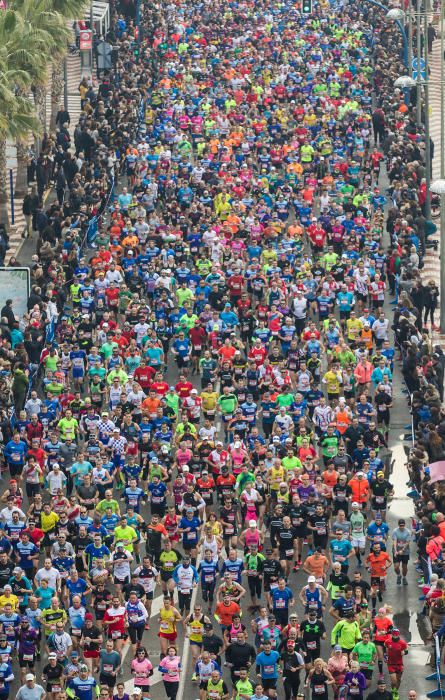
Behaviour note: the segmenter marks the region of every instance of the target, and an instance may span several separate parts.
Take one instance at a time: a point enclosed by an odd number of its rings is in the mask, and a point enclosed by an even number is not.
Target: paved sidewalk
[[[80,116],[80,98],[78,88],[81,79],[80,56],[78,53],[73,55],[69,54],[67,58],[68,96],[68,109],[71,118],[70,129],[71,138]],[[15,218],[14,225],[12,225],[10,201],[8,205],[9,215],[11,224],[10,229],[10,250],[8,251],[7,260],[12,256],[16,256],[22,242],[22,234],[25,227],[25,220],[22,211],[22,198],[14,198],[14,204]],[[7,143],[7,168],[13,170],[14,184],[17,176],[17,169],[16,148],[13,142]],[[46,100],[47,129],[49,129],[49,122],[51,114],[51,89],[48,85]],[[33,138],[30,137],[29,145],[33,144]]]
[[[434,158],[432,164],[432,182],[440,177],[440,155],[442,146],[441,142],[440,123],[440,112],[441,108],[440,101],[441,92],[440,87],[440,73],[441,47],[440,36],[433,43],[432,52],[429,57],[430,73],[429,95],[430,103],[430,131],[431,137],[434,143]],[[443,256],[441,256],[440,245],[440,232],[439,228],[440,224],[439,217],[433,221],[439,227],[435,235],[430,240],[439,240],[439,250],[428,249],[424,257],[424,266],[421,272],[423,282],[427,283],[429,279],[434,279],[440,291],[440,263],[445,264],[445,251]],[[435,344],[439,344],[445,349],[445,335],[441,335],[438,331],[432,331],[432,337]],[[439,305],[436,313],[435,324],[439,326]],[[440,24],[435,27],[439,36]],[[442,302],[440,298],[439,304]]]

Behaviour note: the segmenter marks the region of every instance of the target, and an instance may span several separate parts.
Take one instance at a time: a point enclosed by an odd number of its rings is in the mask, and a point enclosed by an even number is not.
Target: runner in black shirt
[[[284,576],[287,578],[290,574],[293,560],[294,560],[294,555],[295,543],[297,536],[295,529],[292,526],[290,516],[283,516],[282,525],[277,532],[276,536],[276,540],[278,544],[280,563],[284,572]]]

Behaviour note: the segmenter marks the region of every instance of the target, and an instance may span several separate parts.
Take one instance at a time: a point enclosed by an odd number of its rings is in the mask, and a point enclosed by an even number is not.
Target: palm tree
[[[1,106],[0,115],[0,222],[4,223],[5,227],[9,228],[7,171],[6,164],[6,143],[8,138],[24,138],[27,133],[38,133],[40,126],[36,118],[32,102],[26,95],[18,93],[29,88],[31,81],[30,77],[21,67],[24,61],[31,60],[30,53],[26,45],[20,24],[15,13],[11,11],[0,13],[0,102]]]
[[[67,20],[82,16],[83,9],[85,5],[84,0],[17,0],[12,0],[9,7],[18,13],[31,46],[40,48],[39,59],[24,68],[30,74],[37,114],[41,124],[42,132],[46,130],[47,123],[46,106],[46,93],[49,77],[49,69],[51,66],[52,80],[51,111],[50,128],[54,129],[56,116],[63,84],[62,72],[63,62],[71,36],[71,32],[67,25]],[[20,139],[17,143],[17,165],[16,196],[24,196],[27,189],[27,142]]]
[[[48,33],[37,28],[31,28],[29,23],[24,21],[22,15],[16,15],[17,22],[20,29],[12,38],[14,42],[19,38],[27,48],[27,52],[20,55],[20,67],[27,75],[29,80],[35,91],[40,88],[44,90],[48,79],[46,48],[51,38]],[[15,197],[23,197],[27,190],[27,173],[28,133],[23,137],[18,137],[16,142],[17,162],[17,174],[15,192]],[[18,86],[17,94],[24,99],[29,91],[29,87]],[[40,119],[42,125],[40,131],[44,130],[44,125]]]
[[[51,102],[51,114],[50,125],[53,129],[63,87],[63,62],[66,55],[68,45],[72,37],[72,31],[67,27],[70,20],[81,18],[89,0],[36,0],[11,0],[10,7],[17,10],[26,22],[30,23],[35,32],[41,31],[45,32],[48,38],[46,45],[47,66],[51,68],[52,87]],[[35,99],[38,114],[45,128],[46,107],[44,86],[39,81],[35,86]]]

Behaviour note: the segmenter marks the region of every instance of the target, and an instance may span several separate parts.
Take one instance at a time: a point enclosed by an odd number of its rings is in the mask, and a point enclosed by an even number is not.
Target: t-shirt
[[[267,655],[264,651],[257,655],[256,660],[256,665],[260,668],[261,678],[264,679],[274,679],[278,678],[278,670],[277,665],[280,658],[280,654],[277,651],[271,650]]]
[[[18,691],[16,695],[16,700],[39,700],[44,695],[45,691],[43,687],[37,684],[35,684],[33,688],[29,688],[27,685],[23,685]]]
[[[373,659],[376,655],[376,645],[372,642],[365,643],[361,641],[356,644],[353,648],[352,652],[357,654],[358,661],[362,669],[373,669]]]

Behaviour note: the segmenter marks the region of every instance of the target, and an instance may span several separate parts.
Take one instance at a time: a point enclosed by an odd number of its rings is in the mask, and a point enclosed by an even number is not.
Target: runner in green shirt
[[[370,631],[365,629],[362,632],[362,640],[355,645],[352,650],[352,658],[358,661],[360,666],[360,670],[365,676],[368,685],[372,678],[374,665],[376,664],[377,654],[376,646],[370,639]]]
[[[291,406],[294,402],[294,397],[287,386],[283,387],[284,392],[280,394],[276,397],[276,403],[278,408]]]
[[[237,680],[234,687],[236,693],[235,700],[249,700],[254,694],[254,689],[252,684],[247,676],[247,670],[241,669],[239,672],[240,676],[239,680]]]

